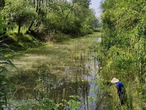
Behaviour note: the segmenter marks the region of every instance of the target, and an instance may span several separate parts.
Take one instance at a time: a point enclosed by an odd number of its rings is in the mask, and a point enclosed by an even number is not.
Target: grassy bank
[[[2,43],[7,43],[5,44],[9,45],[9,49],[14,50],[12,51],[11,51],[7,49],[6,50],[5,46],[3,52],[7,55],[5,56],[10,56],[11,54],[15,55],[13,54],[22,53],[23,51],[25,52],[31,50],[33,48],[37,48],[42,46],[46,44],[44,42],[39,40],[40,39],[36,39],[34,36],[27,34],[23,33],[17,34],[15,31],[13,32],[10,31],[6,33],[2,38]],[[3,48],[2,46],[1,48]]]

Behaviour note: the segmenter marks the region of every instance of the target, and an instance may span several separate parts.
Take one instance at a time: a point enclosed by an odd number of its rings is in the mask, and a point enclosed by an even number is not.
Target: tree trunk
[[[34,1],[34,9],[35,7],[35,0]]]
[[[39,0],[37,0],[37,1],[36,3],[35,1],[35,0],[34,1],[34,6],[35,8],[35,2],[36,4],[37,5],[36,8],[36,12],[38,12],[39,6],[38,7],[39,2],[38,4]],[[28,31],[32,31],[31,30],[32,25],[33,27],[34,21],[32,21],[28,29]]]
[[[64,19],[65,20],[66,20],[71,12],[72,8],[74,8],[74,2],[73,5],[72,5],[70,10]]]
[[[18,34],[20,34],[21,24],[19,24],[18,27]]]
[[[37,0],[37,5],[36,12],[39,12],[40,4],[40,0]]]
[[[34,21],[32,21],[28,29],[28,31],[31,31],[31,28],[34,23]]]
[[[42,0],[39,0],[38,9],[40,12],[41,1]]]

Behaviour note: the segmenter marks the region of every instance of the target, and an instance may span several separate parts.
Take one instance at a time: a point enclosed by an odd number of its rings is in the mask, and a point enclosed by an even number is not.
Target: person
[[[121,105],[123,105],[126,101],[126,91],[124,87],[124,86],[121,81],[118,80],[120,79],[113,78],[111,81],[111,83],[115,83],[116,84],[117,92],[118,95],[120,100]]]

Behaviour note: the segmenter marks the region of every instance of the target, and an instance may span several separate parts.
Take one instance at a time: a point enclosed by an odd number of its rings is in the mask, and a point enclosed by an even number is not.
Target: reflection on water
[[[94,82],[95,81],[97,80],[98,64],[98,63],[94,57],[92,53],[89,57],[89,59],[85,61],[84,59],[84,63],[82,69],[79,70],[78,71],[79,67],[76,67],[76,71],[77,70],[75,73],[70,73],[74,71],[69,70],[73,68],[74,67],[65,67],[65,71],[67,74],[66,73],[66,78],[61,78],[56,76],[56,77],[57,78],[53,79],[53,83],[52,87],[49,87],[50,91],[49,96],[51,99],[54,99],[55,103],[59,103],[64,97],[67,100],[71,99],[68,97],[72,95],[76,95],[80,96],[81,100],[81,106],[77,109],[80,110],[95,110],[96,108],[96,95],[97,87]],[[75,74],[71,77],[70,78],[70,74]],[[63,90],[65,95],[63,98]],[[74,68],[75,70],[75,67]]]
[[[82,103],[83,101],[81,108],[78,109],[81,110],[95,110],[96,108],[96,99],[97,101],[96,97],[97,87],[95,83],[95,82],[97,79],[98,67],[98,63],[96,59],[95,58],[96,54],[94,53],[92,53],[90,59],[86,64],[86,68],[90,70],[87,75],[87,79],[89,86],[89,90],[88,90],[89,92],[84,95],[86,96],[82,97]]]

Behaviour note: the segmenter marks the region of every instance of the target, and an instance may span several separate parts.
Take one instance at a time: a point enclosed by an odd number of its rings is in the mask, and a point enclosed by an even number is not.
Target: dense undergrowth
[[[101,7],[103,11],[102,18],[102,26],[103,31],[102,35],[102,39],[99,52],[99,57],[101,57],[100,74],[103,83],[102,86],[106,92],[105,94],[109,94],[104,98],[109,98],[110,96],[110,102],[105,103],[107,104],[110,109],[111,110],[145,110],[146,108],[146,53],[146,2],[140,0],[136,1],[124,0],[104,0],[106,1],[102,2]],[[116,90],[115,85],[111,85],[110,82],[113,77],[120,79],[123,83],[126,89],[127,95],[128,101],[127,99],[127,104],[121,107],[117,107],[119,102],[118,97]]]

